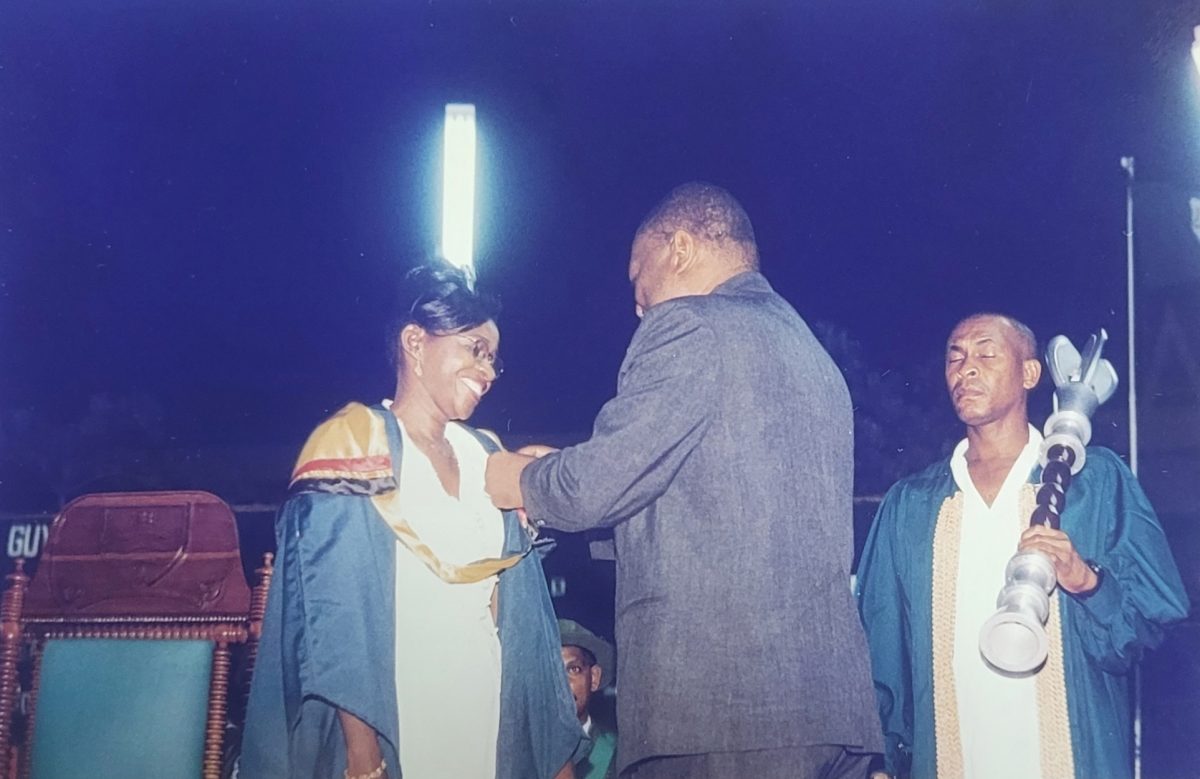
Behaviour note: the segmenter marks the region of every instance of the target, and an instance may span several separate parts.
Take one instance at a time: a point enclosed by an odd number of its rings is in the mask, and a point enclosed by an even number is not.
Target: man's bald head
[[[710,244],[718,253],[750,270],[758,270],[758,253],[754,231],[749,217],[739,202],[724,188],[705,182],[689,182],[676,187],[650,211],[637,230],[637,236],[657,234],[668,236],[679,230],[684,230],[696,239]]]
[[[952,334],[959,331],[964,325],[985,320],[995,320],[1006,326],[1019,359],[1023,360],[1038,359],[1037,344],[1036,336],[1028,326],[1015,318],[1002,314],[991,312],[980,312],[966,317],[958,322],[952,330]]]

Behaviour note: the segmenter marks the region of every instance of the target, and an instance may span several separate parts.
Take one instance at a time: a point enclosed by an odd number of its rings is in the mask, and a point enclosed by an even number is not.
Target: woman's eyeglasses
[[[461,334],[452,334],[465,345],[469,345],[471,353],[477,364],[484,364],[492,368],[496,378],[500,377],[504,371],[503,363],[499,355],[492,351],[488,343],[482,338]]]

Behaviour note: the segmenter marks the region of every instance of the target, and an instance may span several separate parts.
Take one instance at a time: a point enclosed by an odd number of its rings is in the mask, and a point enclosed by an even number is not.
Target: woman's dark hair
[[[397,311],[389,327],[387,341],[389,360],[393,368],[397,368],[400,353],[399,336],[404,327],[414,323],[434,335],[443,335],[467,330],[497,318],[500,308],[498,300],[490,295],[476,291],[472,288],[464,271],[447,264],[429,264],[416,267],[405,276],[397,301]]]

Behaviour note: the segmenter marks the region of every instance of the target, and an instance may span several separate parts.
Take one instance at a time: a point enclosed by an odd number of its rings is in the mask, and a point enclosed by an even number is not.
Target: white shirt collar
[[[1027,444],[1016,459],[1000,490],[1000,494],[1004,494],[1027,481],[1032,470],[1038,463],[1043,437],[1035,427],[1028,425],[1029,437]],[[951,469],[957,485],[964,493],[979,495],[970,477],[965,455],[969,447],[968,439],[964,438],[957,445],[951,458]]]

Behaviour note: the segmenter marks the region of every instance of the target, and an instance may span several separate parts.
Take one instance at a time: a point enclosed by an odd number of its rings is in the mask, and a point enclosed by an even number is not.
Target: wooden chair
[[[252,666],[272,569],[268,554],[253,593],[247,586],[241,563],[235,519],[227,504],[205,492],[92,494],[72,501],[55,520],[32,580],[19,563],[0,604],[0,764],[7,777],[58,779],[118,777],[197,777],[219,779],[230,692],[231,647],[244,644],[247,665]]]

